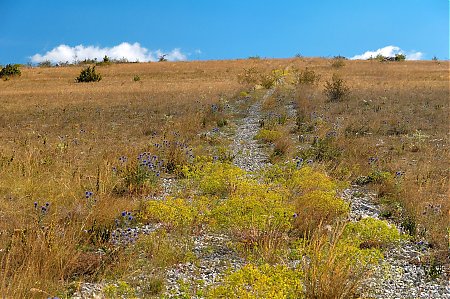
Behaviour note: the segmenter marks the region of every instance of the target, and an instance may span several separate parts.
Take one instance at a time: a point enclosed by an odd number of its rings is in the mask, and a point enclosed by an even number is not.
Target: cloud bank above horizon
[[[95,46],[85,46],[81,44],[73,47],[63,44],[56,47],[42,55],[38,53],[30,57],[33,63],[38,63],[48,61],[53,63],[82,61],[86,59],[96,59],[101,61],[105,55],[112,59],[120,60],[121,59],[125,59],[131,62],[142,62],[157,61],[161,55],[166,55],[165,58],[170,61],[180,61],[187,60],[187,55],[181,52],[180,48],[176,48],[167,53],[159,49],[154,51],[150,51],[136,42],[132,44],[125,42],[109,48],[107,47],[102,48]]]
[[[370,58],[374,58],[378,55],[382,55],[386,57],[395,57],[396,54],[403,54],[405,55],[407,60],[419,60],[423,59],[424,54],[422,52],[414,51],[403,51],[400,47],[391,45],[376,50],[374,51],[366,51],[365,53],[351,57],[350,59],[356,60],[357,59],[365,60]]]

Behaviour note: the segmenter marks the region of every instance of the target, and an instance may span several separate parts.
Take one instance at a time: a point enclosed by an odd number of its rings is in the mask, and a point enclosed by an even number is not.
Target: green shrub
[[[333,58],[331,65],[334,68],[340,68],[344,66],[345,66],[345,59],[340,56],[335,56],[337,57]]]
[[[52,65],[51,61],[47,60],[39,63],[38,62],[38,66],[44,68],[52,67]]]
[[[110,58],[106,55],[105,55],[102,61],[102,62],[96,64],[99,65],[108,65],[112,64],[112,62]]]
[[[270,228],[276,228],[285,231],[290,228],[292,220],[293,210],[291,206],[287,203],[286,193],[281,190],[272,190],[268,185],[260,184],[252,180],[238,182],[235,192],[229,198],[221,202],[213,211],[213,215],[216,226],[224,231],[231,231],[233,235],[244,241],[257,242],[258,236],[264,233],[269,232]]]
[[[211,289],[207,294],[207,298],[245,298],[249,299],[266,298],[276,299],[289,298],[303,298],[302,291],[301,272],[291,269],[286,266],[282,265],[273,266],[266,264],[259,266],[250,264],[237,271],[226,276],[221,284]]]
[[[288,74],[286,70],[280,69],[274,69],[268,74],[261,74],[260,77],[259,84],[263,87],[267,89],[273,88],[274,86],[279,85],[283,83],[285,78]]]
[[[379,54],[375,57],[375,61],[376,60],[380,62],[382,62],[386,60],[388,58],[382,55],[383,54]]]
[[[301,169],[293,171],[290,178],[287,179],[285,184],[291,193],[292,203],[294,205],[296,214],[294,225],[294,230],[297,235],[301,235],[315,230],[321,224],[332,224],[341,219],[346,218],[349,212],[349,205],[342,199],[337,196],[338,185],[325,174],[314,170],[310,167],[302,167]]]
[[[119,280],[119,281],[113,284],[108,284],[104,287],[103,291],[107,299],[108,298],[135,298],[136,293],[134,289],[127,283],[124,281]]]
[[[373,170],[368,176],[370,184],[371,183],[375,183],[379,184],[384,183],[390,181],[392,181],[393,177],[391,173],[386,171],[377,170]]]
[[[160,229],[153,232],[147,235],[143,235],[139,237],[133,248],[128,248],[124,253],[130,256],[139,255],[140,261],[135,259],[131,260],[132,268],[140,268],[140,262],[152,269],[163,269],[189,260],[191,255],[192,243],[190,238],[168,233],[164,230]]]
[[[339,220],[345,219],[347,217],[350,210],[348,203],[331,192],[315,190],[298,197],[295,201],[295,210],[297,215],[294,225],[297,235],[301,235],[308,232],[313,231],[322,224],[333,224]]]
[[[384,221],[369,217],[368,217],[356,222],[351,222],[346,225],[343,234],[343,239],[345,242],[349,242],[353,245],[362,249],[371,248],[381,248],[393,243],[398,242],[402,238],[400,233],[397,228]]]
[[[198,162],[191,165],[183,167],[182,172],[184,177],[192,180],[198,187],[201,192],[206,195],[214,195],[222,197],[227,196],[235,189],[238,182],[244,179],[246,172],[243,170],[229,163],[217,162]]]
[[[329,138],[317,138],[314,142],[310,147],[302,150],[299,154],[300,157],[304,159],[311,159],[314,161],[337,161],[341,154],[342,150],[334,145],[333,140]]]
[[[303,71],[296,71],[294,72],[294,76],[293,83],[296,84],[302,84],[313,85],[317,83],[320,79],[320,75],[318,74],[313,70],[309,70],[307,66]]]
[[[330,102],[337,102],[341,101],[348,95],[350,90],[343,79],[340,78],[337,74],[333,74],[332,79],[331,81],[326,81],[324,91],[324,93],[327,97]]]
[[[159,56],[158,61],[159,62],[166,62],[167,60],[166,55],[167,57],[167,54],[163,54]]]
[[[197,197],[193,199],[169,198],[162,200],[150,200],[145,203],[144,207],[139,216],[142,220],[158,223],[163,223],[166,229],[180,232],[189,233],[200,230],[203,224],[209,222],[209,215],[214,201],[206,197]]]
[[[262,129],[260,129],[254,138],[258,140],[262,140],[264,142],[268,142],[272,143],[274,142],[281,137],[282,134],[278,131],[274,130]]]
[[[140,76],[136,75],[133,77],[133,81],[136,82],[137,82],[141,80]]]
[[[411,216],[407,216],[402,220],[401,227],[411,236],[415,236],[417,232],[417,224],[415,219]]]
[[[302,259],[301,268],[303,272],[303,280],[306,298],[356,298],[358,288],[364,279],[366,279],[372,268],[382,260],[382,255],[379,249],[374,248],[366,249],[362,249],[356,244],[349,242],[342,236],[344,231],[345,226],[340,225],[334,229],[328,230],[318,229],[309,239],[300,239],[298,243],[296,251],[293,252],[297,259]]]
[[[400,53],[394,55],[396,56],[394,57],[395,61],[404,61],[406,60],[406,56],[404,54]]]
[[[140,194],[149,192],[154,191],[158,188],[158,173],[150,169],[145,165],[140,164],[134,162],[127,164],[122,167],[117,168],[116,173],[117,178],[118,176],[118,181],[114,188],[114,192],[119,195],[127,193],[132,194]]]
[[[96,73],[95,68],[95,66],[91,67],[92,66],[88,66],[88,67],[81,70],[80,75],[75,79],[77,83],[84,82],[97,82],[101,80],[102,78],[102,76],[98,73]]]
[[[267,89],[269,89],[275,86],[276,82],[275,78],[271,75],[273,74],[261,74],[260,77],[259,84],[263,87]]]
[[[259,73],[257,69],[253,67],[246,69],[244,69],[242,73],[238,74],[238,82],[241,84],[254,85],[258,83],[259,81]]]
[[[21,76],[21,72],[18,65],[7,64],[7,65],[0,70],[0,78],[7,77]]]
[[[216,122],[218,128],[219,127],[220,128],[225,126],[228,125],[228,122],[226,118],[220,118],[222,119],[218,119]]]

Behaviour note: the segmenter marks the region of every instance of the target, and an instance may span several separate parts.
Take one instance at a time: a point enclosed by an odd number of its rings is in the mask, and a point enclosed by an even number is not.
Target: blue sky
[[[170,60],[223,59],[246,58],[250,56],[273,57],[292,57],[297,54],[305,56],[331,56],[340,55],[351,57],[380,49],[386,53],[404,52],[412,58],[429,59],[435,56],[441,59],[449,59],[449,0],[383,0],[375,1],[353,0],[323,0],[319,1],[287,0],[270,1],[266,0],[210,0],[122,1],[116,0],[104,1],[82,0],[71,1],[53,0],[0,0],[2,23],[0,27],[0,64],[38,62],[47,59],[54,61],[71,58],[83,58],[92,55],[126,56],[133,60],[154,60],[163,53],[167,53]]]

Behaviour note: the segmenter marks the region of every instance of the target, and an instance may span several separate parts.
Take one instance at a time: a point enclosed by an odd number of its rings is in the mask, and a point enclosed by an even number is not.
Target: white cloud
[[[386,57],[393,57],[397,54],[401,54],[400,53],[405,55],[407,60],[419,60],[423,58],[423,54],[422,52],[414,51],[404,51],[399,47],[390,45],[383,48],[378,49],[374,51],[368,51],[362,54],[354,56],[350,59],[368,59],[372,57],[374,58],[378,55],[382,55]]]
[[[102,48],[94,46],[87,46],[79,45],[72,47],[63,44],[58,46],[42,55],[40,54],[36,54],[30,57],[32,62],[37,63],[46,61],[50,61],[54,63],[63,62],[73,62],[77,60],[80,61],[87,59],[95,59],[101,61],[105,55],[112,59],[125,59],[131,62],[140,61],[138,62],[157,61],[160,56],[164,54],[166,59],[170,61],[174,61],[187,60],[187,56],[181,52],[180,48],[176,48],[169,52],[164,52],[161,50],[151,51],[137,43],[129,44],[131,43],[124,42],[116,46],[109,48]]]
[[[404,55],[406,55],[406,59],[409,60],[422,60],[424,55],[422,52],[409,52]]]

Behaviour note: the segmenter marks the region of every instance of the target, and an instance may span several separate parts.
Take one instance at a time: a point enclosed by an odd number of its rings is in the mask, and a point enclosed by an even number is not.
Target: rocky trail
[[[194,238],[194,253],[199,262],[197,264],[189,263],[179,264],[168,271],[167,280],[167,295],[170,297],[176,297],[182,295],[183,287],[186,283],[191,284],[194,288],[199,289],[212,285],[218,282],[225,272],[230,269],[238,269],[244,265],[245,261],[241,258],[231,249],[226,245],[230,241],[226,235],[218,235],[204,234]],[[265,99],[273,94],[273,90],[269,90],[262,98],[255,101],[248,109],[247,114],[244,118],[237,120],[235,133],[232,137],[232,143],[230,149],[234,157],[233,164],[249,172],[256,171],[268,165],[268,155],[263,145],[259,144],[254,138],[259,129],[259,122],[261,118],[261,107],[262,103]],[[200,296],[192,298],[202,298]]]

